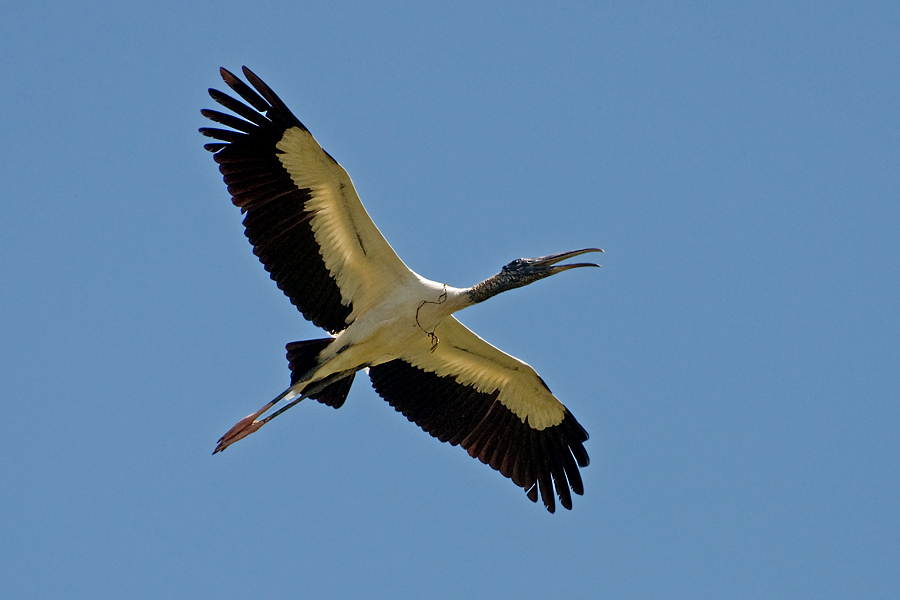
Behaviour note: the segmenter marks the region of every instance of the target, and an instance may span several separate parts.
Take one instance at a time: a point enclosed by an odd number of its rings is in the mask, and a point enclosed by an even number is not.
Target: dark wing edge
[[[276,146],[288,129],[295,127],[307,130],[271,89],[250,70],[243,66],[243,73],[255,90],[224,68],[219,69],[223,80],[244,102],[215,89],[210,89],[209,94],[216,102],[239,116],[206,109],[200,111],[203,116],[232,130],[206,127],[199,130],[203,135],[220,141],[204,145],[212,153],[234,202],[246,215],[244,219],[245,233],[260,261],[278,286],[308,320],[331,333],[336,333],[346,328],[352,305],[342,303],[341,291],[326,267],[309,221],[316,214],[304,208],[311,196],[310,189],[298,189],[279,159]]]
[[[523,488],[531,502],[537,502],[538,490],[548,512],[555,512],[554,488],[563,507],[572,510],[571,492],[583,496],[583,484],[578,467],[588,467],[589,458],[583,444],[588,438],[587,432],[567,410],[560,424],[540,430],[531,428],[498,400],[499,390],[489,393],[478,391],[475,387],[458,383],[453,377],[440,375],[420,369],[400,358],[369,368],[370,378],[377,393],[398,411],[440,441],[462,446],[468,453],[512,480],[515,485]]]

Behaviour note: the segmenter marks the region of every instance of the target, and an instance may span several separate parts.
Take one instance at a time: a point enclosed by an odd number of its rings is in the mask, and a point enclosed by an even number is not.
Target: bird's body
[[[432,334],[444,319],[460,308],[460,304],[465,298],[463,291],[423,279],[413,279],[396,288],[372,309],[363,313],[344,330],[338,333],[333,340],[318,356],[319,364],[313,373],[296,385],[298,392],[337,373],[375,366],[400,357],[407,353],[414,354],[420,347],[428,351],[432,344]]]
[[[545,505],[552,512],[555,507],[552,483],[564,507],[571,508],[569,488],[581,495],[583,488],[578,468],[589,463],[583,444],[588,435],[530,366],[496,349],[459,323],[452,314],[497,294],[571,268],[596,265],[589,263],[558,265],[561,260],[600,249],[591,248],[533,259],[516,259],[496,275],[470,288],[457,288],[423,278],[406,267],[368,216],[346,171],[320,147],[312,135],[261,80],[244,67],[244,73],[256,91],[222,68],[223,79],[245,102],[211,89],[212,98],[242,118],[206,109],[202,114],[237,131],[203,127],[201,132],[220,141],[206,146],[215,156],[235,204],[245,212],[246,233],[262,263],[280,287],[307,319],[330,332],[333,337],[287,344],[292,386],[262,409],[240,421],[219,442],[216,453],[249,434],[306,396],[337,408],[343,404],[357,371],[367,369],[377,392],[402,413],[440,440],[460,445],[523,487],[534,502],[539,489]],[[259,418],[281,401],[291,401],[265,418]]]

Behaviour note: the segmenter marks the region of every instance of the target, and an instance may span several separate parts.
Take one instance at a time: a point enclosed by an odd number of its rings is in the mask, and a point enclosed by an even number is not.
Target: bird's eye
[[[503,271],[507,271],[514,270],[520,268],[523,262],[523,259],[517,259],[512,261],[502,268]]]

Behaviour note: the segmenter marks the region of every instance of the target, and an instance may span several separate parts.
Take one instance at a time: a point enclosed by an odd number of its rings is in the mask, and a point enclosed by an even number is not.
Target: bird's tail
[[[333,340],[333,338],[324,338],[287,343],[286,347],[289,366],[291,373],[291,386],[295,385],[298,381],[318,364],[317,357]],[[348,375],[328,385],[322,389],[309,395],[309,397],[334,408],[340,408],[345,401],[355,376],[355,371]]]

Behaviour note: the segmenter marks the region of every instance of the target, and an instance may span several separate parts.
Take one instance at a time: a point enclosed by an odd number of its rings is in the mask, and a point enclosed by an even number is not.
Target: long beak
[[[589,248],[559,253],[536,258],[530,260],[530,266],[544,270],[550,275],[574,268],[585,267],[600,267],[601,265],[594,263],[579,263],[559,265],[557,263],[580,255],[592,252],[605,252],[601,249],[597,248]]]

